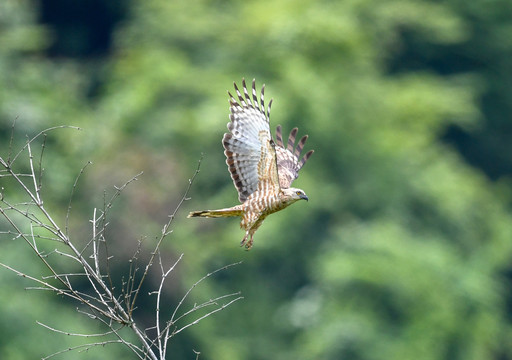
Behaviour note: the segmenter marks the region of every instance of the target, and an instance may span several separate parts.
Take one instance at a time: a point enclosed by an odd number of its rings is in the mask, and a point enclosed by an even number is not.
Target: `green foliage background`
[[[63,130],[50,134],[45,155],[44,195],[48,206],[63,222],[73,182],[86,161],[92,161],[81,180],[72,205],[71,234],[84,242],[89,236],[93,207],[102,207],[103,195],[141,171],[145,174],[123,194],[113,213],[109,236],[121,274],[139,239],[146,237],[147,249],[183,193],[202,153],[201,171],[164,250],[169,259],[186,254],[167,289],[169,309],[198,278],[219,267],[243,259],[243,263],[193,291],[192,302],[239,290],[246,298],[176,337],[171,343],[172,359],[195,359],[192,349],[202,352],[199,359],[512,359],[512,225],[511,221],[512,127],[512,3],[508,0],[352,0],[336,1],[132,0],[113,6],[108,1],[76,2],[76,7],[99,6],[96,17],[107,11],[117,14],[107,47],[98,53],[84,53],[86,29],[70,22],[64,31],[43,20],[44,4],[29,0],[3,0],[0,4],[0,150],[7,155],[12,122],[16,117],[15,144],[20,147],[28,136],[54,125],[77,125],[83,131]],[[311,198],[269,218],[255,236],[254,249],[247,253],[237,246],[243,235],[236,220],[185,219],[187,211],[235,205],[237,198],[226,168],[220,140],[226,129],[228,106],[226,91],[243,77],[266,83],[266,96],[275,98],[270,123],[310,135],[306,148],[316,151],[296,182]],[[36,320],[73,332],[101,332],[97,325],[75,312],[74,306],[52,295],[22,290],[29,285],[8,271],[0,271],[0,353],[4,359],[36,358],[72,345],[81,340],[57,335],[36,325]],[[26,247],[8,237],[1,238],[0,262],[16,265],[35,275],[42,271]],[[128,355],[124,348],[113,346],[64,355],[60,358],[97,359]],[[140,320],[149,322],[152,306],[150,297],[140,308]],[[7,197],[21,197],[1,179]]]

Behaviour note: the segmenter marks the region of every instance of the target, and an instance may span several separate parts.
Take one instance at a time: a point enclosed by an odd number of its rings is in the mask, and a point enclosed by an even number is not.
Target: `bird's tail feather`
[[[214,210],[210,210],[194,211],[189,213],[188,218],[195,217],[207,217],[212,218],[227,217],[242,216],[243,212],[243,210],[237,206],[234,207]]]

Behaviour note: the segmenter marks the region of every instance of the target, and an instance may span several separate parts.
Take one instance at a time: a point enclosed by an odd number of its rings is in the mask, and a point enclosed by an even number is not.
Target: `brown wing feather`
[[[248,196],[258,189],[261,181],[274,186],[279,186],[275,146],[270,132],[269,119],[272,99],[266,110],[264,103],[264,84],[261,91],[259,102],[257,95],[254,79],[252,83],[252,99],[249,93],[244,79],[242,79],[243,96],[235,82],[234,87],[237,95],[238,101],[228,92],[230,99],[230,121],[227,126],[229,131],[223,138],[223,145],[225,149],[226,162],[235,186],[238,192],[240,202],[244,202]]]
[[[296,137],[298,130],[297,128],[292,129],[285,147],[283,141],[281,125],[276,127],[276,150],[279,179],[281,188],[289,188],[294,180],[298,177],[298,172],[314,152],[314,150],[308,151],[300,160],[300,155],[308,138],[308,135],[303,136],[298,143],[296,147],[295,146]]]

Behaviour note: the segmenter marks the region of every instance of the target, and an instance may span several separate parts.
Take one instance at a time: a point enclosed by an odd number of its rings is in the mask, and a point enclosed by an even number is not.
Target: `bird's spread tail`
[[[195,217],[207,217],[212,218],[227,217],[242,216],[243,214],[243,210],[237,206],[234,207],[214,210],[212,210],[194,211],[189,213],[188,218]]]

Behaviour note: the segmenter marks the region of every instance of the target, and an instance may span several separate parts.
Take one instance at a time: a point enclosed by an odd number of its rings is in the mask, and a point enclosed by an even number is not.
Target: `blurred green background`
[[[141,171],[145,174],[125,191],[111,212],[108,236],[118,275],[126,272],[127,262],[142,237],[148,250],[183,194],[203,152],[202,168],[162,250],[169,261],[186,254],[168,284],[165,301],[170,310],[197,279],[223,265],[242,260],[242,264],[214,277],[191,292],[190,304],[238,290],[246,298],[171,339],[169,359],[196,359],[193,349],[201,352],[200,359],[422,359],[512,359],[512,119],[512,2],[508,0],[353,0],[333,1],[135,0],[115,2],[106,0],[1,0],[0,5],[0,155],[7,155],[12,122],[17,118],[14,142],[19,149],[29,137],[52,125],[78,125],[83,131],[64,129],[49,134],[45,151],[43,190],[46,205],[63,225],[73,182],[86,161],[93,161],[80,180],[72,207],[71,236],[79,243],[90,238],[93,208],[102,208],[104,196]],[[228,119],[227,91],[244,77],[266,84],[266,98],[274,98],[271,123],[310,136],[305,149],[316,149],[294,185],[305,190],[310,198],[268,218],[255,237],[254,248],[248,253],[237,246],[243,236],[236,219],[185,219],[188,211],[236,205],[237,196],[225,164],[221,141]],[[70,332],[101,332],[101,327],[74,311],[77,305],[47,293],[24,291],[31,284],[5,270],[0,270],[0,358],[5,359],[34,359],[85,341],[53,333],[35,324],[36,320]],[[34,274],[45,273],[26,245],[5,235],[1,239],[0,261]],[[117,345],[59,356],[66,359],[108,359],[131,356],[125,348]],[[138,317],[141,324],[150,324],[154,299],[143,297]],[[21,199],[21,195],[0,178],[8,199]],[[1,230],[9,229],[5,221],[0,219]],[[149,284],[158,284],[157,272]]]

